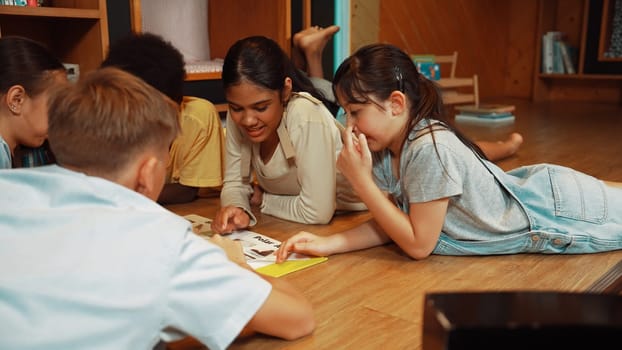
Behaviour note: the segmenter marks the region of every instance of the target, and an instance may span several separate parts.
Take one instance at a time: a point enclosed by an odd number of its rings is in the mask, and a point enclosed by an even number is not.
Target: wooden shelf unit
[[[621,87],[622,74],[596,74],[585,70],[588,40],[595,40],[588,36],[588,27],[590,4],[590,0],[539,0],[539,4],[537,28],[537,47],[534,59],[535,75],[533,79],[532,100],[537,101],[564,100],[621,103]],[[542,73],[542,35],[549,31],[559,31],[564,33],[564,40],[571,46],[577,48],[576,74],[548,74]]]
[[[276,41],[289,55],[291,38],[291,0],[264,0],[260,1],[254,0],[207,0],[208,4],[208,26],[211,58],[224,58],[229,47],[236,41],[244,37],[252,35],[264,35]],[[129,0],[132,25],[132,31],[137,32],[142,31],[141,7],[141,0]],[[217,80],[221,78],[221,73],[208,72],[210,73],[191,73],[187,75],[186,81],[209,80]]]
[[[105,57],[108,47],[109,41],[106,0],[82,0],[78,1],[64,0],[53,0],[45,7],[28,7],[0,5],[0,30],[2,35],[18,35],[30,38],[44,44],[65,63],[79,63],[81,74],[97,69]]]

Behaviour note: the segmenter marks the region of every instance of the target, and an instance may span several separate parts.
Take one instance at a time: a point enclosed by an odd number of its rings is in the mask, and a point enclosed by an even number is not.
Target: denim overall
[[[475,255],[524,253],[571,254],[592,253],[622,249],[622,189],[606,186],[601,180],[565,167],[547,164],[520,167],[507,173],[495,165],[482,159],[483,164],[505,190],[518,201],[529,221],[529,228],[527,232],[499,235],[499,240],[475,241],[466,241],[456,240],[442,233],[433,254],[448,255]]]

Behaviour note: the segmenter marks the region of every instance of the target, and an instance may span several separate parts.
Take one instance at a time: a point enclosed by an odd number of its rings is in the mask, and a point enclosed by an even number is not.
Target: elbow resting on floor
[[[419,248],[412,248],[408,249],[403,249],[406,254],[410,257],[415,260],[422,260],[426,258],[432,254],[432,250]]]
[[[300,320],[296,324],[286,328],[288,329],[282,334],[282,338],[288,340],[293,340],[312,334],[316,326],[315,317],[311,316]]]

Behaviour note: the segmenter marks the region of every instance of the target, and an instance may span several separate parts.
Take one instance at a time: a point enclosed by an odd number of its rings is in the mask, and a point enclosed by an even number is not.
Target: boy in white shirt
[[[155,203],[163,186],[169,146],[179,131],[178,106],[138,78],[115,68],[104,68],[90,74],[77,83],[60,90],[49,99],[49,142],[59,164],[27,169],[0,170],[0,319],[4,320],[0,332],[0,348],[13,349],[55,348],[62,349],[150,349],[161,340],[170,341],[188,334],[212,349],[225,349],[240,334],[258,332],[292,340],[311,333],[315,325],[310,304],[304,296],[283,281],[256,274],[246,264],[238,243],[217,235],[209,242],[193,234],[189,222]]]

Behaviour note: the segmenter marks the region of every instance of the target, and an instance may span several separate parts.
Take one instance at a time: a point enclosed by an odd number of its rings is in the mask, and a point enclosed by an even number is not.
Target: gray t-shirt
[[[513,233],[527,230],[529,226],[528,219],[517,201],[511,197],[482,163],[476,154],[459,140],[451,130],[435,128],[434,137],[427,130],[411,132],[409,139],[405,145],[401,155],[399,180],[392,174],[390,154],[387,150],[374,155],[374,176],[380,189],[389,193],[404,212],[409,213],[409,203],[426,202],[450,196],[447,212],[442,232],[457,240],[484,241],[496,238],[501,234]],[[419,124],[424,126],[426,121]]]

